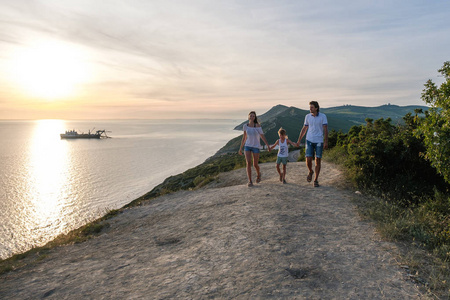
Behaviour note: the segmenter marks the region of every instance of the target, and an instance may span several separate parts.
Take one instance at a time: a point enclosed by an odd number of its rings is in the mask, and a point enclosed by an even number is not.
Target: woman
[[[253,157],[253,164],[255,168],[257,173],[257,177],[256,181],[258,184],[261,180],[261,174],[260,169],[258,164],[260,149],[260,137],[269,149],[269,145],[263,133],[261,126],[258,121],[255,111],[251,111],[248,116],[249,123],[244,125],[243,128],[244,133],[239,151],[239,154],[242,155],[242,148],[245,142],[244,150],[245,154],[247,168],[248,184],[249,187],[253,186],[252,179],[252,173],[251,169],[252,161],[252,155]]]

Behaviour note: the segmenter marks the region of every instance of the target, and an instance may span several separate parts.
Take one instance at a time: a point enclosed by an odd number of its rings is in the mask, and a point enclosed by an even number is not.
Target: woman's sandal
[[[261,181],[261,174],[257,176],[256,183],[260,183]]]
[[[315,172],[310,172],[307,176],[307,182],[311,182],[312,181],[312,177],[314,173]]]
[[[252,181],[249,181],[247,185],[248,187],[252,187],[253,185]]]
[[[314,187],[319,187],[319,185],[318,181],[314,181]]]

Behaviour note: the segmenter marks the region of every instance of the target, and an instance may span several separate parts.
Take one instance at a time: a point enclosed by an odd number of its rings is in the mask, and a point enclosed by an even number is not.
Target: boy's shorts
[[[276,163],[279,164],[287,165],[288,159],[288,157],[279,157],[278,155]]]
[[[308,157],[314,157],[314,152],[316,157],[317,158],[322,158],[323,147],[323,143],[311,143],[310,141],[306,140],[305,156]]]
[[[244,147],[244,151],[249,151],[255,153],[260,153],[260,149],[255,147],[245,146]]]

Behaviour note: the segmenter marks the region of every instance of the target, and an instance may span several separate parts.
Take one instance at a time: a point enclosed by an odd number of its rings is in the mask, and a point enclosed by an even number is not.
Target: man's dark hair
[[[317,111],[318,113],[320,109],[319,104],[317,101],[312,101],[308,104],[311,105],[313,105],[316,109],[317,107]]]

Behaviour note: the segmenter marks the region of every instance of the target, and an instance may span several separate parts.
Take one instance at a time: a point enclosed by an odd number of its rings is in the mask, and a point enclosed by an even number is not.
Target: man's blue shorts
[[[244,151],[249,151],[255,153],[260,153],[260,149],[255,147],[245,146],[244,147]]]
[[[314,152],[316,158],[322,158],[323,148],[323,143],[311,143],[310,141],[306,140],[306,144],[305,155],[307,157],[314,157]]]

